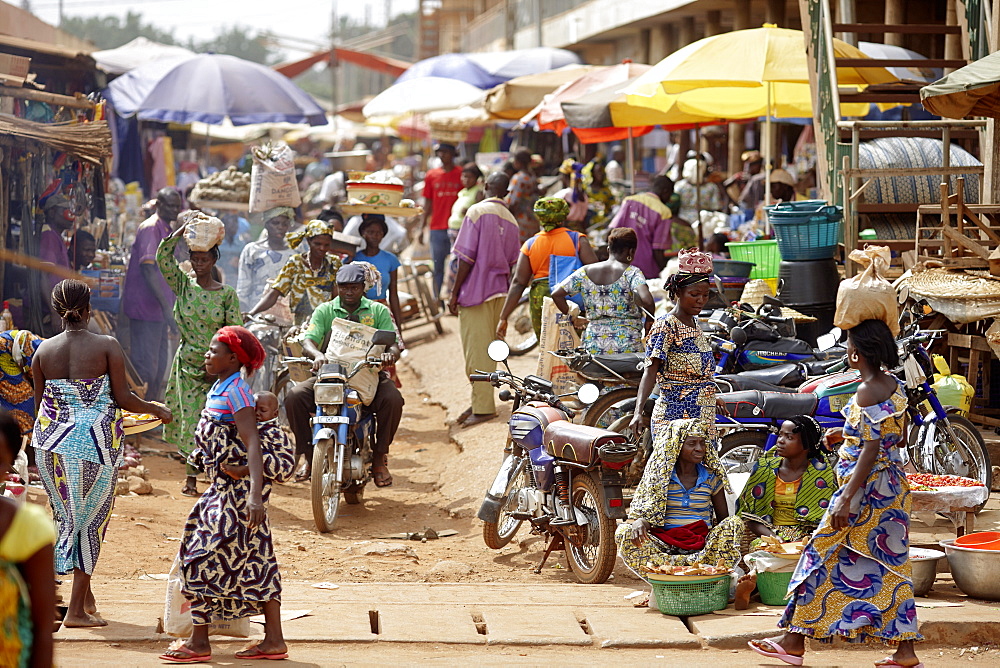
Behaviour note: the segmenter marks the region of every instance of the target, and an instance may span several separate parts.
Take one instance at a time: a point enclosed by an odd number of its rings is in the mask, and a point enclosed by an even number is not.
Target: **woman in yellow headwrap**
[[[307,250],[297,253],[288,259],[258,303],[248,312],[247,316],[253,316],[272,307],[282,295],[287,296],[297,326],[307,322],[315,308],[336,296],[335,274],[341,265],[340,259],[329,255],[334,247],[333,234],[336,230],[330,223],[320,220],[312,220],[296,233],[285,235],[290,248],[296,248],[303,239],[307,240]]]

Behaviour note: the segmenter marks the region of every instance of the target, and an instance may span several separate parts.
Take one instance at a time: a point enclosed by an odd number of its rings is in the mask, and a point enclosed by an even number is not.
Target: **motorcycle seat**
[[[812,415],[816,408],[818,401],[817,395],[810,393],[792,393],[766,392],[755,390],[747,390],[720,394],[718,396],[725,403],[730,416],[738,419],[743,418],[757,419],[761,418],[784,419],[798,415]]]
[[[768,392],[793,393],[797,392],[796,387],[788,387],[776,385],[759,379],[754,376],[747,375],[748,371],[738,374],[732,374],[716,375],[715,380],[719,393],[747,390],[756,390]]]
[[[774,341],[752,341],[746,345],[746,349],[754,351],[768,351],[785,354],[814,355],[815,351],[809,344],[800,339],[784,337]]]
[[[741,380],[760,381],[766,384],[788,387],[797,386],[805,382],[807,375],[803,365],[795,363],[788,363],[746,371],[737,374]],[[748,386],[744,389],[768,389]]]
[[[593,355],[574,362],[571,368],[586,379],[599,381],[618,380],[618,376],[628,379],[637,379],[641,377],[643,372],[639,366],[644,360],[646,356],[642,353],[619,353],[617,354],[603,354]]]
[[[545,429],[543,437],[546,452],[551,456],[585,465],[595,464],[600,457],[599,448],[613,444],[622,445],[627,443],[626,437],[619,433],[561,420],[549,424]]]

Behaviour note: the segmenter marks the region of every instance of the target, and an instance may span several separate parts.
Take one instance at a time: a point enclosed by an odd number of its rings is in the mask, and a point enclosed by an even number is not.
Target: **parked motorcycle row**
[[[498,340],[490,345],[490,358],[503,363],[506,370],[469,376],[473,382],[488,382],[501,389],[500,399],[514,401],[503,462],[479,509],[486,546],[497,550],[508,544],[525,522],[546,541],[546,550],[535,572],[539,572],[553,550],[565,549],[568,566],[581,583],[602,583],[610,576],[615,560],[614,530],[617,520],[625,518],[632,492],[639,481],[653,441],[648,427],[637,435],[626,430],[635,411],[635,393],[642,374],[642,354],[595,355],[579,350],[552,352],[580,377],[581,385],[576,397],[555,395],[550,381],[534,376],[517,378],[505,363],[510,349]],[[771,297],[757,311],[742,304],[703,314],[704,326],[718,359],[716,382],[726,411],[716,416],[722,460],[730,472],[749,472],[760,455],[775,445],[777,430],[785,419],[797,415],[813,415],[826,430],[844,427],[842,410],[861,382],[859,372],[847,368],[844,348],[838,344],[839,330],[825,337],[826,345],[815,349],[795,337],[794,321],[781,315],[781,303]],[[919,329],[926,312],[924,303],[915,302],[903,309],[898,342],[902,364],[893,373],[907,384],[909,434],[901,455],[921,473],[960,475],[991,486],[992,464],[982,437],[971,422],[940,402],[931,383],[934,371],[927,349],[943,332]],[[641,408],[649,423],[655,398]]]

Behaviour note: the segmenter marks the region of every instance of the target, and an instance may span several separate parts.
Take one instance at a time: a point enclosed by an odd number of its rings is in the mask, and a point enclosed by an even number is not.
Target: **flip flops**
[[[922,668],[925,666],[922,662],[915,664],[912,666],[906,666],[897,662],[891,657],[886,657],[873,664],[878,668],[890,667],[907,668]]]
[[[804,660],[802,656],[798,656],[787,653],[778,643],[771,639],[766,638],[746,643],[750,648],[757,653],[769,658],[777,659],[794,666],[801,666]],[[764,650],[754,644],[755,642],[771,647],[771,651]]]
[[[211,659],[211,651],[207,654],[198,654],[183,644],[175,648],[167,651],[184,654],[186,656],[180,657],[169,656],[165,653],[159,656],[159,659],[168,663],[181,664],[208,663]]]
[[[235,658],[243,660],[279,660],[288,659],[288,652],[276,653],[265,653],[258,650],[259,643],[254,643],[235,654]]]

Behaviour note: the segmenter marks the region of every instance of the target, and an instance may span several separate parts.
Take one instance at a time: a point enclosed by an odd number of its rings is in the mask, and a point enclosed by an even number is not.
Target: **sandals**
[[[198,497],[201,495],[198,491],[196,486],[191,486],[185,485],[181,491],[181,495],[189,497]]]
[[[289,655],[287,652],[271,653],[266,653],[262,652],[258,649],[260,642],[253,642],[242,650],[235,653],[234,658],[246,660],[280,660],[287,659]]]
[[[791,665],[797,666],[801,666],[804,660],[803,656],[793,655],[785,651],[783,647],[772,639],[767,638],[763,639],[750,641],[747,643],[750,648],[757,653],[769,658],[777,659]],[[758,647],[755,643],[765,645],[770,648],[770,651]]]
[[[878,668],[888,667],[911,668],[923,668],[924,664],[920,662],[911,666],[906,666],[906,664],[902,664],[895,661],[893,657],[889,656],[882,659],[873,664]]]
[[[375,485],[380,488],[392,486],[393,482],[393,479],[387,467],[387,456],[383,455],[380,463],[374,464],[372,466],[372,474]]]
[[[182,654],[180,657],[172,656],[167,653],[162,654],[158,658],[163,661],[178,664],[183,664],[206,663],[210,661],[212,655],[210,651],[208,654],[199,654],[188,648],[184,643],[176,648],[167,650],[171,652]]]
[[[309,481],[311,474],[311,466],[306,462],[305,462],[296,470],[294,478],[295,482],[305,482]]]

